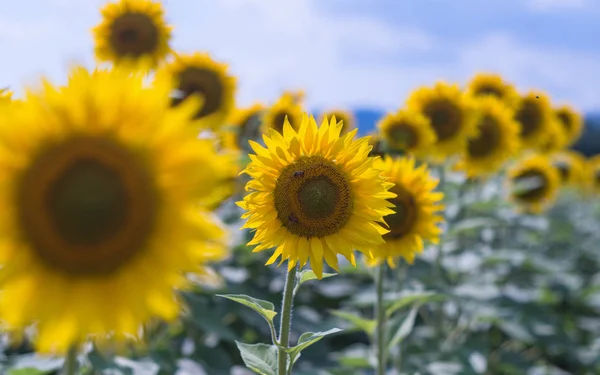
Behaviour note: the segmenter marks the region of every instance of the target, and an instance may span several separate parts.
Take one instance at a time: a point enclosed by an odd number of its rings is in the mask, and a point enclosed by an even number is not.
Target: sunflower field
[[[45,80],[18,98],[9,88],[0,90],[0,284],[0,374],[13,375],[239,375],[250,374],[273,375],[589,375],[600,374],[600,156],[588,157],[572,149],[585,127],[580,112],[536,90],[520,92],[501,75],[482,71],[466,82],[436,82],[414,89],[406,101],[380,119],[373,134],[359,138],[360,124],[351,111],[337,107],[315,114],[306,109],[304,91],[284,91],[276,101],[243,107],[236,105],[237,78],[208,52],[180,53],[171,46],[173,30],[158,0],[116,0],[101,8],[102,22],[92,29],[97,67],[73,66],[64,85]]]

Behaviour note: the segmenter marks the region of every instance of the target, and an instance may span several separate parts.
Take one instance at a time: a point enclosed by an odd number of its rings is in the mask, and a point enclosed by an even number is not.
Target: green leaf
[[[351,313],[337,310],[334,310],[330,312],[336,316],[342,319],[347,321],[357,328],[362,330],[369,335],[373,336],[376,325],[376,321],[371,319],[365,319],[357,316]]]
[[[398,330],[392,338],[388,344],[388,348],[392,348],[395,347],[399,344],[411,333],[414,326],[416,315],[421,305],[420,303],[412,308],[408,315],[404,320]]]
[[[305,270],[300,271],[298,277],[298,285],[300,285],[305,282],[312,280],[318,279],[316,275],[313,270],[309,269],[305,269]],[[322,276],[323,279],[335,276],[338,274],[336,273],[323,273]]]
[[[315,343],[319,341],[324,337],[328,335],[337,333],[343,331],[338,328],[333,328],[323,332],[315,332],[317,333],[309,332],[303,333],[300,337],[297,345],[293,347],[286,350],[289,353],[291,362],[293,363],[296,357],[301,351]]]
[[[217,296],[232,300],[248,307],[252,309],[258,313],[265,318],[270,325],[273,323],[273,318],[278,314],[274,310],[274,305],[270,302],[254,298],[243,294],[237,295],[230,294],[228,295],[217,295]]]
[[[46,375],[51,373],[55,371],[53,370],[42,370],[34,368],[23,368],[19,369],[14,369],[8,370],[7,375]]]
[[[244,364],[250,369],[261,375],[277,375],[277,351],[278,351],[276,346],[259,343],[260,344],[246,344],[236,341],[236,344],[240,352]]]
[[[435,301],[442,301],[448,297],[445,295],[438,294],[431,292],[425,292],[427,293],[414,294],[403,297],[395,301],[391,306],[387,308],[386,313],[387,317],[389,317],[394,313],[404,308],[412,305],[417,303],[422,304]]]

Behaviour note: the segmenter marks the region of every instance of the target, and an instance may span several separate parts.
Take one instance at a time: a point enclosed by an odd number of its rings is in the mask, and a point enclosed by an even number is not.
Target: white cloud
[[[500,73],[517,84],[518,88],[522,90],[534,88],[548,91],[552,96],[553,100],[559,102],[568,102],[585,109],[595,109],[600,108],[600,98],[597,94],[597,89],[600,85],[600,77],[597,73],[597,68],[600,64],[600,52],[583,52],[566,50],[554,48],[537,48],[533,46],[523,44],[506,34],[491,34],[463,47],[456,65],[465,73],[471,73],[477,71],[491,71]]]
[[[441,79],[463,83],[477,71],[486,70],[500,72],[523,88],[534,87],[550,91],[554,99],[571,101],[587,109],[600,109],[600,98],[596,95],[600,82],[595,70],[600,64],[600,53],[586,53],[555,49],[542,49],[520,43],[506,34],[484,35],[466,44],[432,36],[425,30],[384,23],[380,19],[327,13],[319,5],[321,0],[200,0],[193,2],[171,0],[165,2],[167,17],[174,26],[174,47],[181,51],[210,51],[216,59],[229,63],[232,71],[238,78],[240,105],[246,105],[255,100],[272,101],[285,88],[302,88],[306,90],[308,104],[311,108],[330,106],[369,106],[391,109],[399,107],[413,88]],[[42,73],[58,81],[65,80],[70,62],[93,64],[91,29],[99,20],[98,7],[86,6],[72,0],[55,0],[46,4],[42,14],[57,26],[50,31],[49,26],[35,28],[35,21],[25,30],[17,29],[17,22],[4,24],[3,47],[10,59],[4,59],[0,71],[0,86],[35,82]],[[95,0],[96,6],[103,1]]]

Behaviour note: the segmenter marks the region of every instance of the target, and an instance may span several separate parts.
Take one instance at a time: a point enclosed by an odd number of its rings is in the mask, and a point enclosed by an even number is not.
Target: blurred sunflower
[[[416,254],[423,252],[423,240],[428,240],[434,243],[438,242],[441,231],[438,225],[443,219],[440,213],[444,207],[441,203],[443,193],[433,191],[439,182],[431,177],[425,163],[416,168],[414,158],[400,158],[394,159],[388,157],[375,160],[374,167],[383,170],[382,175],[395,185],[389,190],[397,196],[389,200],[395,205],[394,213],[383,218],[391,231],[383,236],[385,243],[380,245],[373,249],[374,261],[368,261],[371,265],[380,263],[385,260],[394,269],[398,256],[403,258],[412,265]]]
[[[262,134],[266,130],[262,127],[261,116],[265,109],[264,105],[258,103],[246,108],[234,110],[228,122],[233,128],[222,132],[222,136],[224,147],[227,149],[249,151],[251,150],[247,141],[251,139],[255,140],[260,139]]]
[[[21,330],[33,323],[37,323],[37,351],[62,353],[91,337],[100,339],[109,335],[118,340],[137,335],[139,327],[153,318],[172,319],[178,316],[179,305],[174,290],[188,285],[187,272],[203,273],[205,263],[223,258],[226,253],[222,245],[224,233],[217,221],[204,208],[223,182],[215,178],[223,162],[209,141],[195,138],[188,125],[195,106],[191,103],[176,110],[170,109],[165,98],[171,88],[168,82],[150,88],[144,87],[142,75],[134,76],[123,70],[89,72],[79,67],[72,73],[66,86],[57,87],[46,82],[41,92],[29,92],[19,107],[0,113],[0,199],[3,209],[0,225],[0,260],[3,265],[0,269],[0,319],[12,329]]]
[[[171,53],[169,42],[171,38],[172,27],[166,24],[164,17],[164,12],[161,2],[149,0],[120,0],[106,5],[101,10],[103,21],[93,29],[95,41],[95,53],[97,60],[101,62],[108,61],[116,64],[125,63],[135,63],[145,70],[155,68]]]
[[[548,135],[548,129],[553,121],[551,108],[549,99],[545,94],[532,91],[522,97],[520,104],[515,113],[515,118],[520,127],[520,135],[522,146],[526,149],[537,149],[546,142]]]
[[[580,137],[582,133],[583,129],[583,119],[580,114],[575,111],[572,107],[566,105],[555,109],[554,112],[559,121],[559,123],[562,127],[564,131],[566,140],[565,141],[565,146],[571,145],[577,141]]]
[[[271,129],[265,138],[266,148],[251,140],[251,144],[256,154],[251,156],[252,161],[244,171],[252,177],[245,189],[251,192],[238,205],[248,211],[241,217],[249,219],[243,227],[255,230],[254,238],[247,245],[256,245],[254,252],[276,248],[267,264],[271,264],[281,256],[280,264],[287,259],[290,271],[297,263],[303,266],[308,262],[318,278],[322,277],[323,260],[334,269],[339,271],[337,254],[341,254],[355,266],[354,249],[370,254],[370,249],[384,242],[382,236],[389,231],[377,223],[384,223],[383,216],[394,213],[388,200],[396,195],[386,190],[394,185],[380,176],[381,171],[373,167],[374,159],[368,157],[370,148],[367,138],[353,140],[357,129],[340,138],[341,124],[326,118],[318,128],[313,117],[304,116],[297,133],[286,120],[282,135]]]
[[[297,102],[284,95],[271,106],[263,113],[262,122],[265,129],[272,129],[282,134],[284,124],[284,120],[287,116],[288,120],[294,129],[298,130],[301,123],[302,122],[303,112],[302,106]]]
[[[189,96],[196,95],[202,96],[203,104],[199,105],[194,117],[201,128],[217,129],[222,127],[235,106],[236,79],[227,73],[228,65],[214,61],[208,53],[195,53],[187,55],[176,54],[174,61],[165,66],[157,72],[157,76],[161,79],[171,78],[175,85],[176,93],[172,100],[172,105],[177,106],[186,101]]]
[[[12,92],[9,90],[5,88],[1,88],[3,89],[0,89],[0,103],[9,102],[12,100]]]
[[[282,96],[285,100],[289,100],[293,102],[301,105],[304,101],[306,94],[304,90],[287,90],[283,92]]]
[[[378,129],[389,148],[394,151],[399,151],[419,156],[422,156],[431,151],[431,147],[435,144],[436,139],[436,135],[430,125],[429,119],[420,113],[403,110],[397,112],[388,114],[376,124]]]
[[[559,171],[560,181],[563,185],[568,186],[583,188],[586,182],[586,160],[580,153],[570,150],[564,150],[551,156],[551,160],[554,167]]]
[[[536,151],[546,154],[552,154],[558,152],[562,150],[567,146],[568,138],[565,133],[564,129],[559,122],[558,118],[553,114],[550,121],[546,125],[546,135],[544,140],[537,146]]]
[[[511,168],[508,175],[508,189],[510,198],[522,211],[534,213],[541,213],[547,206],[553,202],[557,194],[560,182],[560,178],[558,170],[553,166],[549,158],[536,154],[523,159]]]
[[[600,155],[597,155],[588,159],[586,163],[586,167],[588,175],[588,180],[590,191],[595,194],[600,194]]]
[[[479,73],[469,83],[467,86],[467,92],[475,97],[488,96],[492,96],[497,98],[509,108],[513,110],[519,107],[520,97],[517,91],[513,85],[504,81],[500,75],[487,73]]]
[[[344,136],[345,135],[354,129],[357,128],[356,124],[356,120],[354,115],[352,112],[339,109],[332,109],[334,110],[327,111],[320,117],[320,121],[324,120],[324,116],[330,117],[335,116],[337,122],[341,121],[343,126],[341,131],[340,136]]]
[[[512,111],[505,106],[500,100],[494,97],[489,96],[482,97],[476,101],[476,108],[479,112],[478,121],[479,134],[475,138],[471,138],[468,142],[465,155],[457,164],[457,168],[465,171],[468,177],[480,177],[496,173],[508,160],[516,155],[519,149],[519,129],[518,124],[514,121]]]
[[[383,142],[378,134],[379,133],[373,133],[368,136],[368,143],[372,148],[368,155],[370,157],[383,156],[385,153]]]
[[[477,119],[476,114],[473,110],[473,99],[469,96],[463,94],[457,85],[451,85],[439,81],[433,88],[425,87],[418,89],[409,96],[407,103],[409,110],[421,113],[428,118],[437,138],[435,146],[431,148],[431,156],[440,161],[448,157],[464,153],[468,139],[477,135]]]

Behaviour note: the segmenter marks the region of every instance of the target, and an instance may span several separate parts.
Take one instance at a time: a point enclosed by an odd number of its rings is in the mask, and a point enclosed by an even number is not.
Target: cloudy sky
[[[600,0],[426,0],[412,1],[390,0],[168,0],[164,2],[169,22],[175,26],[173,46],[179,51],[190,52],[197,50],[210,51],[216,59],[229,63],[231,71],[239,78],[239,101],[242,106],[255,100],[272,101],[284,88],[305,88],[309,105],[315,108],[330,106],[348,106],[388,110],[399,107],[410,91],[420,85],[428,85],[440,79],[464,84],[477,71],[499,72],[523,90],[534,88],[548,91],[556,102],[569,102],[586,111],[600,111],[600,23]],[[91,27],[99,22],[99,7],[105,2],[101,0],[22,0],[0,2],[0,87],[9,85],[19,93],[22,86],[36,84],[42,75],[58,82],[64,81],[69,67],[73,62],[93,66]]]

